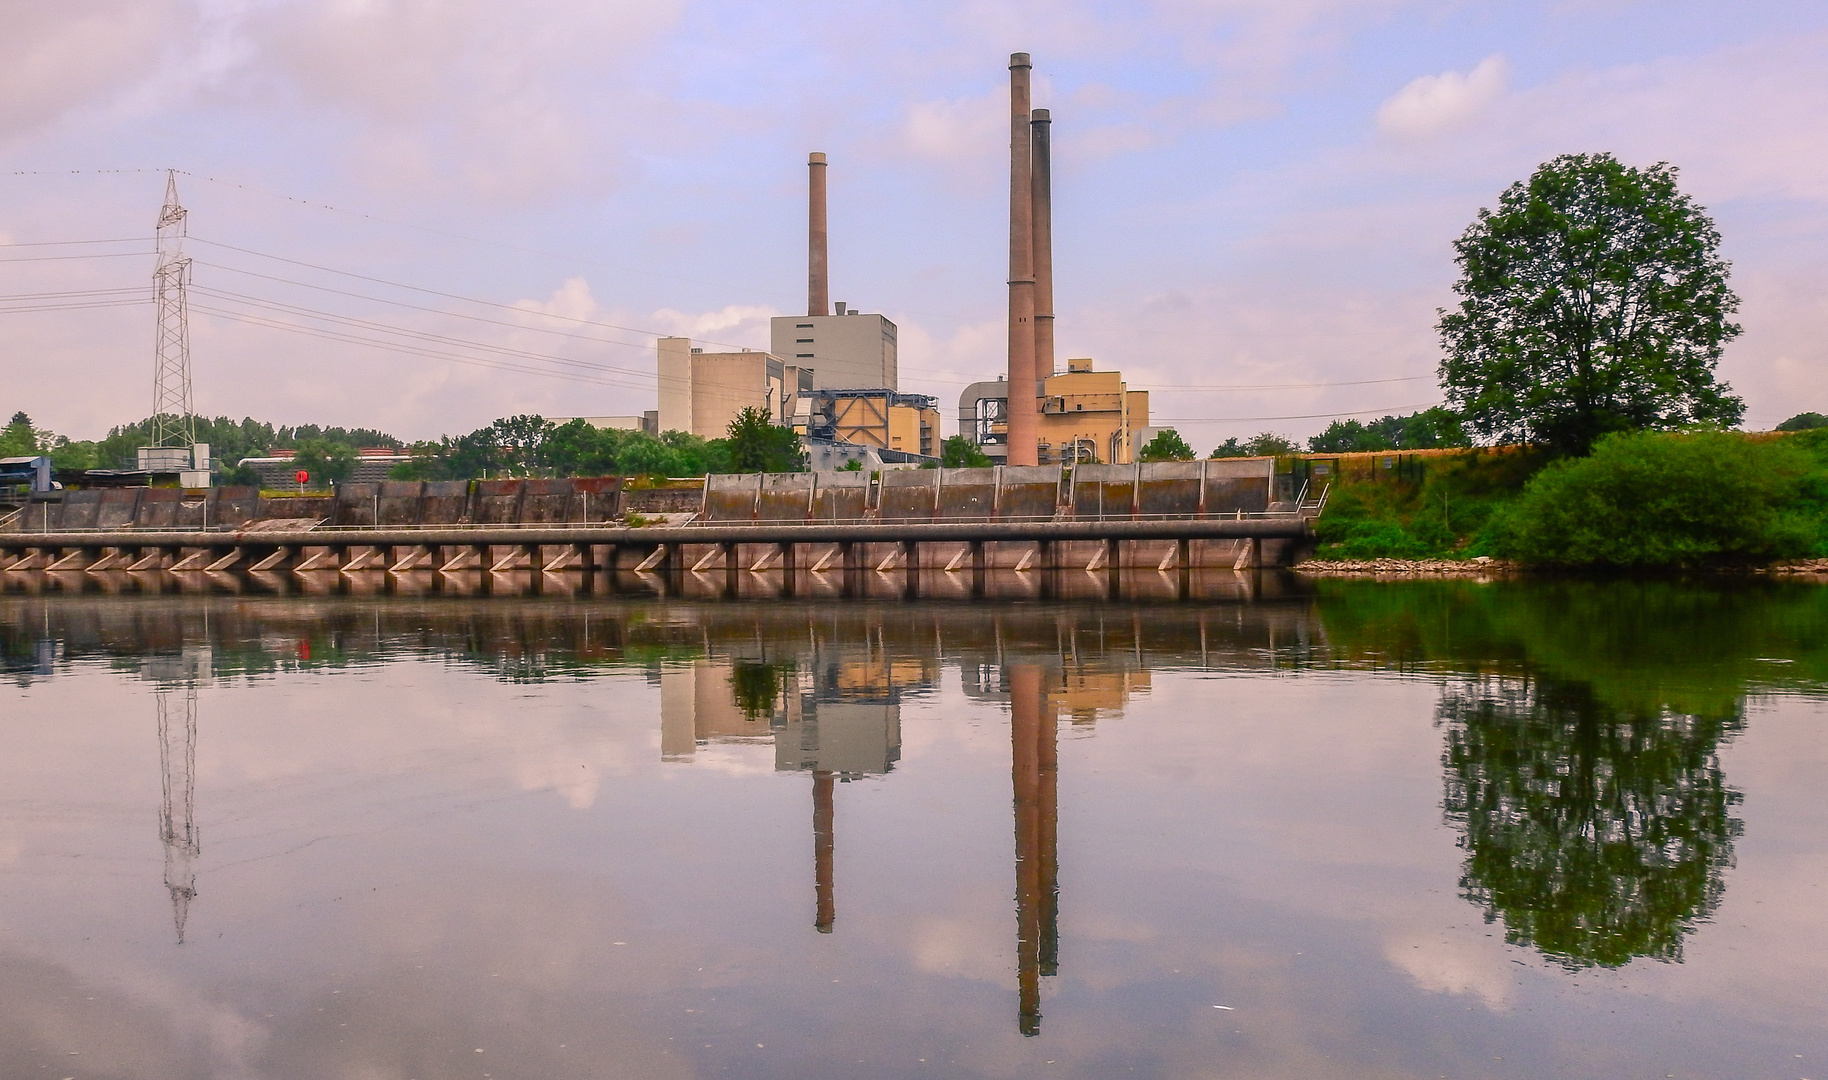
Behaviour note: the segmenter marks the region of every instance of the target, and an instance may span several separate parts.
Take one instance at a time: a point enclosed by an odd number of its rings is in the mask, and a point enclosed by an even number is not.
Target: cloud
[[[22,135],[78,108],[104,101],[156,71],[166,49],[185,35],[196,19],[190,5],[173,0],[16,0],[5,5],[5,32],[0,35],[0,138]]]
[[[914,157],[943,162],[997,160],[998,149],[1007,147],[1009,116],[1008,91],[1000,87],[985,94],[966,97],[915,102],[907,108],[901,131],[903,149]]]
[[[1503,54],[1492,54],[1466,74],[1451,71],[1415,79],[1381,105],[1376,112],[1377,127],[1386,133],[1402,137],[1426,137],[1462,127],[1491,105],[1504,93],[1508,85],[1509,65]]]
[[[560,190],[600,187],[618,172],[620,136],[667,129],[652,122],[674,107],[643,82],[642,49],[674,26],[682,5],[675,0],[642,3],[560,2],[518,7],[484,0],[304,0],[276,8],[246,25],[263,65],[261,76],[312,105],[338,110],[362,125],[350,149],[352,163],[396,184],[455,189],[513,202]]]

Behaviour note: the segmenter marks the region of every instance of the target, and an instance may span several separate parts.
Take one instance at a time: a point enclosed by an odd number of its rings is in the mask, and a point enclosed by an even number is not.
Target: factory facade
[[[1149,392],[1129,390],[1119,371],[1096,371],[1090,358],[1069,359],[1066,372],[1047,375],[1040,380],[1034,402],[1037,464],[1130,464],[1155,431],[1149,425]],[[1002,379],[971,384],[960,396],[959,430],[997,464],[1009,464],[1009,381]]]

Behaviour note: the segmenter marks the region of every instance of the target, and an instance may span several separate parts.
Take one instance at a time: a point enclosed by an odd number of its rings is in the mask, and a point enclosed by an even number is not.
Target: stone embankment
[[[1772,576],[1799,577],[1828,581],[1828,559],[1786,561],[1761,568],[1756,572]]]
[[[1383,558],[1362,560],[1309,560],[1296,564],[1293,569],[1298,573],[1319,576],[1489,577],[1518,572],[1520,568],[1512,563],[1487,557],[1480,557],[1472,560]]]

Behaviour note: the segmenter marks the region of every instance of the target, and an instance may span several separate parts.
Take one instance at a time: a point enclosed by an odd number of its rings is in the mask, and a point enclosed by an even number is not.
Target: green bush
[[[1528,563],[1574,567],[1675,568],[1738,564],[1810,554],[1819,544],[1821,479],[1812,449],[1796,438],[1756,443],[1735,432],[1701,432],[1677,435],[1642,432],[1610,436],[1600,441],[1589,457],[1559,461],[1540,471],[1504,513],[1495,538],[1496,552]]]

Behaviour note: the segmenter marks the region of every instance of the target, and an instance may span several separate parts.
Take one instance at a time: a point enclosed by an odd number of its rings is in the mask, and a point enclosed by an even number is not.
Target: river
[[[1268,576],[1225,588],[1023,593],[907,598],[896,588],[790,599],[588,594],[463,596],[464,590],[90,591],[12,586],[0,600],[0,1076],[210,1078],[823,1077],[1828,1077],[1828,588],[1774,583],[1296,581]]]

